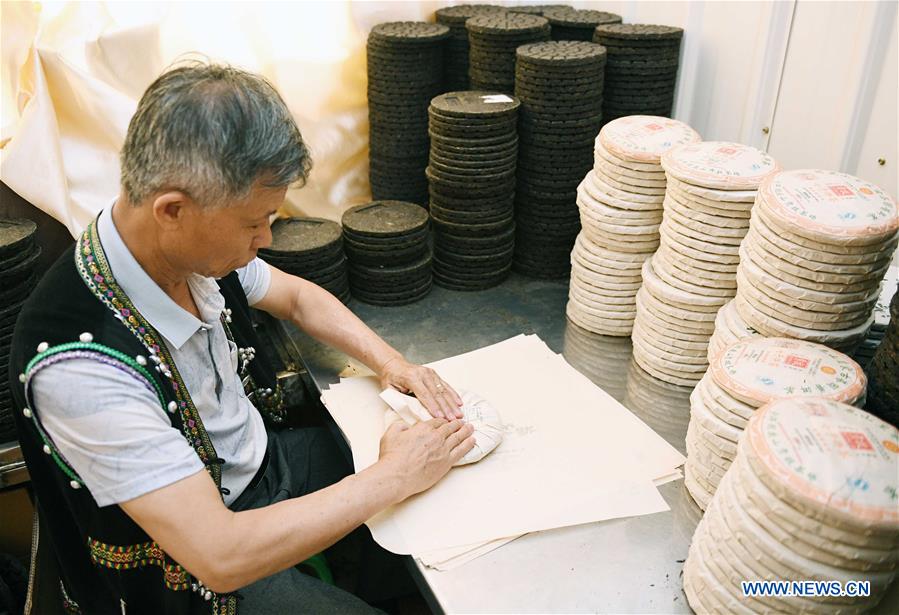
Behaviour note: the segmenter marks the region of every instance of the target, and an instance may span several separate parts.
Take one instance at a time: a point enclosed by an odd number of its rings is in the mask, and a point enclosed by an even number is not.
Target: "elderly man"
[[[23,309],[16,328],[11,363],[19,433],[36,494],[59,563],[65,603],[75,612],[103,613],[366,612],[370,607],[353,595],[297,572],[294,566],[340,540],[379,511],[435,484],[474,444],[471,426],[461,422],[460,397],[432,370],[409,363],[330,294],[312,283],[272,268],[255,255],[272,241],[268,221],[283,203],[287,186],[305,180],[311,160],[298,128],[277,92],[263,78],[222,65],[189,65],[166,72],[147,89],[130,124],[121,155],[121,193],[48,272]],[[267,430],[263,418],[281,412],[279,391],[249,319],[249,305],[285,319],[361,361],[377,373],[384,385],[415,393],[436,418],[410,428],[395,425],[382,437],[379,462],[364,471],[349,476],[338,449],[324,430]]]

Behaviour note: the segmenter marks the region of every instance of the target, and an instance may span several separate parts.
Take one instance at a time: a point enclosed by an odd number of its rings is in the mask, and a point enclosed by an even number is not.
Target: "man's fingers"
[[[437,388],[436,383],[430,382],[423,380],[420,386],[424,391],[421,396],[416,393],[419,401],[428,409],[432,416],[444,417],[448,420],[452,420],[455,414],[452,407],[447,403],[442,394]]]
[[[464,416],[461,410],[462,401],[458,393],[433,370],[429,370],[434,380],[434,389],[438,396],[445,415],[449,418],[455,417],[460,419]]]
[[[468,426],[460,420],[452,420],[447,422],[445,421],[438,429],[441,436],[446,439]]]
[[[460,395],[446,382],[441,379],[441,381],[445,389],[445,393],[456,407],[461,406],[463,402]]]
[[[444,415],[447,419],[452,420],[455,418],[461,418],[461,412],[458,416],[456,413],[457,409],[443,390],[438,390],[435,397]]]
[[[421,382],[414,390],[416,396],[434,418],[443,418],[446,416],[439,404],[436,400],[433,393],[427,387],[425,383]]]
[[[458,423],[462,426],[449,434],[446,440],[446,444],[449,450],[453,450],[463,441],[473,434],[474,430],[472,425],[463,423],[457,420],[449,424]]]
[[[456,403],[457,396],[447,391],[448,392],[444,392],[443,397],[449,409],[449,416],[462,419],[464,416],[460,404]]]
[[[399,432],[404,431],[409,428],[407,424],[401,420],[395,422],[388,426],[387,431],[386,429],[385,434],[390,434]]]
[[[424,423],[435,429],[445,426],[447,423],[446,419],[440,418],[432,418]]]
[[[404,375],[402,379],[405,383],[394,382],[390,385],[401,391],[405,388],[408,391],[413,393],[433,417],[451,420],[455,418],[463,418],[464,414],[461,411],[462,400],[458,393],[447,383],[441,379],[434,369],[418,366]]]
[[[448,385],[431,369],[428,380],[429,385],[429,389],[433,394],[443,413],[448,419],[457,418],[461,418],[462,414],[459,409],[453,398],[453,393]]]
[[[425,389],[429,402],[425,404],[425,400],[420,399],[428,409],[431,414],[437,416],[443,416],[450,420],[454,417],[450,407],[448,407],[443,399],[442,389],[438,387],[438,383],[435,378],[426,372],[420,379],[420,385]]]
[[[453,465],[460,460],[466,454],[473,449],[476,443],[476,439],[474,435],[471,435],[463,440],[450,451],[450,458]]]

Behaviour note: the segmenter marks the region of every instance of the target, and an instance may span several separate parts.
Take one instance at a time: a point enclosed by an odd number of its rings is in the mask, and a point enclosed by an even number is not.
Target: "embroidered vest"
[[[191,445],[220,490],[222,464],[162,337],[141,315],[117,283],[108,265],[93,221],[71,251],[66,251],[47,273],[23,307],[15,328],[10,357],[10,373],[19,439],[33,485],[38,510],[47,527],[59,566],[65,605],[71,612],[98,613],[234,614],[238,608],[235,594],[219,595],[207,589],[169,556],[117,505],[100,507],[41,426],[41,413],[49,410],[35,407],[29,389],[31,378],[49,365],[74,358],[87,359],[113,366],[134,378],[134,385],[146,388],[158,399],[172,424]],[[269,424],[283,421],[283,399],[266,351],[253,329],[249,307],[235,272],[218,282],[227,306],[221,318],[227,334],[239,347],[239,375],[250,398]],[[183,523],[187,531],[200,520],[184,518]]]

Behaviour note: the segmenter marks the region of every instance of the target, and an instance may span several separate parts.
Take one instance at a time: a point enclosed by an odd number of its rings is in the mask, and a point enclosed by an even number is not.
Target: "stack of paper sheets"
[[[475,464],[455,468],[432,488],[384,511],[366,522],[377,542],[394,553],[411,554],[429,566],[444,570],[465,563],[529,532],[670,510],[655,486],[680,477],[685,458],[633,414],[549,349],[536,335],[520,335],[497,344],[430,364],[454,389],[475,391],[498,409],[506,428],[503,442],[492,454]],[[356,472],[377,462],[387,406],[379,396],[379,382],[372,377],[347,378],[323,392],[322,399],[352,448]]]

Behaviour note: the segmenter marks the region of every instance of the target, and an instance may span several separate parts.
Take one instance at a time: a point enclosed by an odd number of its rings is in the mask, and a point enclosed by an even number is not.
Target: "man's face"
[[[217,208],[203,208],[193,202],[186,207],[176,233],[168,236],[166,251],[171,256],[175,256],[183,268],[207,277],[223,277],[236,269],[245,266],[256,257],[258,249],[269,246],[272,240],[269,219],[283,204],[287,188],[266,188],[258,181],[248,197],[233,204]]]

